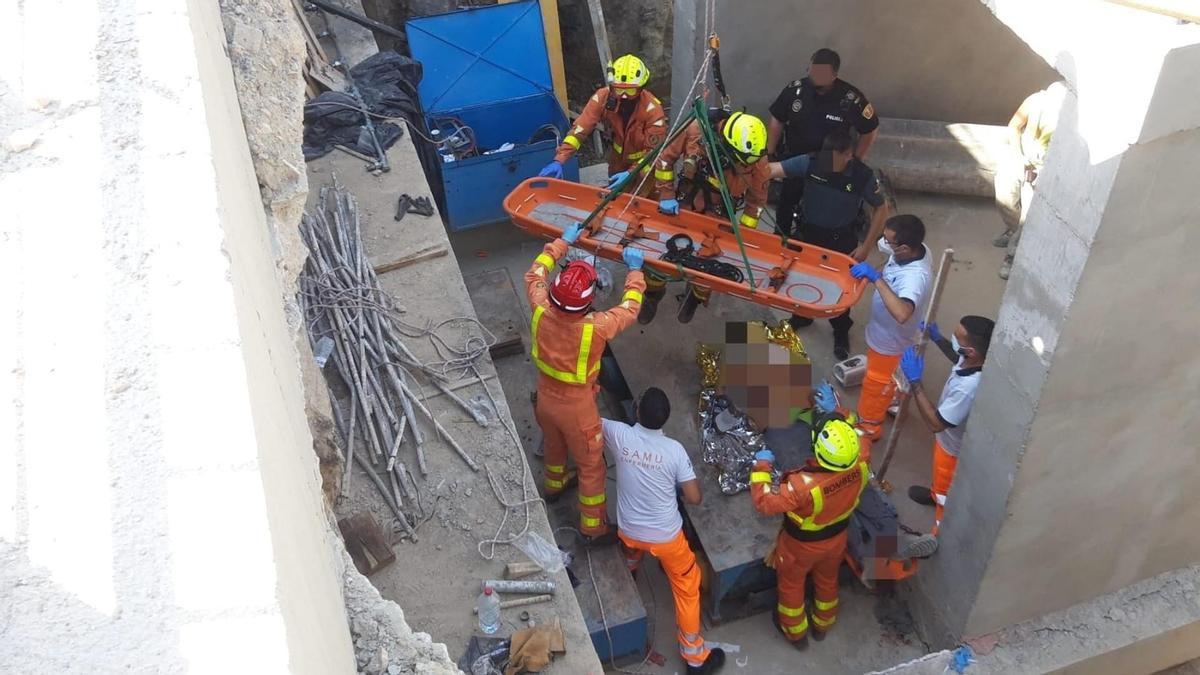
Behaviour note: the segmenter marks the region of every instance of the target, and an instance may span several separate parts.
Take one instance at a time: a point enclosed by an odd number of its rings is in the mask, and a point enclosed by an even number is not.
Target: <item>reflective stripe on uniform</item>
[[[614,142],[612,146],[614,151],[620,155],[623,151],[623,147],[619,144]]]
[[[560,474],[565,472],[566,466],[564,465],[550,465],[546,464],[544,467],[545,471],[549,473],[556,473]]]
[[[622,302],[627,301],[632,301],[640,303],[643,302],[643,294],[639,291],[635,289],[630,289],[625,291],[622,297]]]
[[[740,219],[740,224],[744,226],[752,228],[756,228],[758,220],[757,218],[753,217],[743,214]]]
[[[604,493],[594,496],[588,496],[580,493],[578,499],[581,504],[588,506],[596,506],[604,504],[606,501],[606,496]]]
[[[796,608],[786,606],[781,603],[777,604],[777,612],[782,615],[794,618],[795,617],[803,615],[805,610],[803,606]]]
[[[836,616],[829,619],[823,619],[815,614],[812,618],[814,623],[818,626],[824,629],[832,625],[836,622],[837,618]]]
[[[712,186],[719,189],[721,185],[720,180],[715,176],[709,175],[707,180]]]
[[[808,620],[807,616],[804,616],[802,621],[798,624],[793,626],[784,626],[785,631],[791,634],[798,634],[806,632],[808,629]]]
[[[535,258],[535,263],[543,266],[548,269],[552,268],[555,264],[554,258],[548,254],[543,252]]]
[[[563,142],[576,150],[580,149],[581,145],[581,141],[577,137],[573,135],[568,135],[564,137]]]
[[[644,175],[649,173],[652,167],[648,164],[640,168],[639,175]]]
[[[597,518],[593,518],[586,515],[581,514],[581,523],[583,527],[588,528],[595,528],[601,526],[601,520]]]
[[[838,607],[838,599],[835,598],[833,601],[827,602],[818,599],[814,599],[815,608],[819,611],[828,611]]]
[[[860,472],[861,482],[859,493],[851,507],[846,511],[830,521],[819,525],[814,521],[823,510],[823,494],[818,485],[810,490],[813,502],[813,513],[807,517],[802,517],[791,511],[787,512],[787,517],[797,524],[802,530],[811,531],[818,531],[841,522],[850,517],[859,504],[862,492],[869,481],[870,471],[866,462],[859,462],[857,467]]]
[[[589,320],[583,325],[581,341],[577,358],[576,369],[574,373],[557,370],[544,361],[540,359],[537,337],[540,320],[545,311],[544,307],[539,305],[534,311],[531,323],[531,337],[532,343],[531,356],[539,370],[550,377],[569,384],[586,384],[589,376],[599,370],[600,365],[599,360],[590,371],[587,366],[589,358],[594,329],[594,325]]]
[[[769,483],[771,480],[771,474],[768,472],[755,471],[750,473],[750,484],[761,483]]]
[[[563,489],[564,485],[564,481],[560,480],[552,479],[548,477],[544,480],[545,487],[557,490]]]
[[[668,181],[673,180],[674,174],[673,170],[666,170],[656,169],[654,173],[655,179],[663,181]]]
[[[628,154],[626,159],[633,161],[641,160],[646,154],[646,150]]]

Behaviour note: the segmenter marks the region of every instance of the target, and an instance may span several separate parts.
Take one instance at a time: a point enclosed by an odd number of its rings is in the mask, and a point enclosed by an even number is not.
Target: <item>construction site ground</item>
[[[339,152],[309,163],[310,203],[334,175],[358,198],[368,256],[378,266],[439,245],[453,247],[449,254],[416,262],[380,276],[380,283],[404,308],[406,323],[429,327],[453,317],[476,317],[467,288],[484,284],[511,288],[521,313],[501,329],[521,335],[522,350],[514,356],[481,360],[481,372],[503,415],[512,417],[530,460],[532,476],[526,475],[509,436],[496,420],[485,429],[446,396],[425,385],[426,403],[482,468],[476,474],[424,424],[429,475],[419,480],[422,519],[416,541],[396,544],[397,561],[370,578],[384,597],[400,603],[412,628],[427,632],[457,659],[477,627],[472,611],[481,579],[501,577],[504,563],[527,559],[511,546],[497,546],[493,561],[479,555],[479,542],[494,535],[503,514],[482,467],[490,467],[508,501],[520,500],[522,479],[533,496],[541,479],[541,467],[533,453],[541,441],[530,401],[536,378],[528,357],[528,309],[523,300],[522,275],[543,244],[506,223],[448,235],[438,218],[409,214],[398,224],[392,219],[399,194],[430,195],[408,137],[389,150],[393,171],[376,177],[366,172],[363,161]],[[725,321],[782,318],[783,314],[718,295],[687,327],[675,322],[677,288],[673,286],[652,325],[631,328],[611,345],[633,392],[657,385],[669,394],[675,409],[665,431],[696,453],[699,439],[694,408],[700,381],[694,358],[697,343],[721,341]],[[938,316],[947,327],[965,313],[994,315],[1004,284],[995,274],[1004,253],[989,243],[1002,226],[989,201],[906,193],[898,196],[900,211],[921,215],[930,230],[929,243],[936,257],[945,246],[955,247],[956,259]],[[857,584],[846,584],[837,630],[801,657],[806,663],[830,672],[863,672],[898,664],[926,653],[899,594],[871,594]],[[741,646],[729,665],[764,673],[793,672],[797,654],[774,634],[767,613],[707,629],[706,638]],[[917,419],[908,419],[888,478],[896,487],[895,502],[905,524],[927,531],[933,512],[904,498],[907,485],[929,481],[931,437]],[[664,667],[645,664],[643,670],[672,673],[682,669],[674,639],[673,606],[669,586],[658,565],[649,563],[637,583],[643,604],[650,615],[654,649],[668,659]],[[578,599],[564,590],[570,587],[565,571],[553,576],[559,589],[554,602],[527,608],[535,622],[562,619],[569,645],[590,644],[578,607],[591,587],[584,565]],[[358,472],[337,507],[339,518],[366,508],[383,524],[393,520],[373,485]],[[833,339],[826,321],[800,331],[813,362],[814,378],[831,376]],[[597,672],[601,666],[592,649],[569,649],[549,672],[574,673]],[[555,539],[542,505],[531,507],[531,527],[545,538],[571,547],[573,537],[560,531]],[[862,335],[870,305],[865,298],[853,310],[852,354],[865,351]],[[927,378],[932,383],[944,381],[951,364],[931,353]],[[700,471],[707,500],[746,499],[745,495],[723,496],[704,469]],[[406,342],[425,361],[441,359],[426,337]],[[503,636],[521,627],[513,610],[504,612]],[[457,347],[466,333],[446,326],[438,333]],[[477,382],[455,390],[465,400],[483,392]],[[621,283],[624,267],[612,264],[616,285]],[[842,392],[852,405],[858,389]],[[407,442],[400,455],[414,452]],[[415,471],[415,457],[405,461]]]

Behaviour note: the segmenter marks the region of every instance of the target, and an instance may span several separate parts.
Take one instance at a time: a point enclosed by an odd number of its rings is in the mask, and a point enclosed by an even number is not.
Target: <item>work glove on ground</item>
[[[920,329],[926,331],[930,339],[935,342],[939,342],[944,339],[939,327],[936,322],[929,322],[927,325],[925,321],[920,321]]]
[[[910,383],[917,383],[922,379],[924,366],[924,357],[918,353],[916,346],[911,346],[903,353],[900,363],[901,370]]]
[[[770,463],[775,463],[775,457],[772,451],[768,448],[764,448],[756,452],[754,456],[757,461],[764,461]]]
[[[581,223],[574,223],[563,231],[561,238],[569,244],[574,244],[579,238],[583,230],[583,227]]]
[[[674,199],[667,199],[659,201],[659,211],[664,214],[675,215],[679,214],[680,206],[678,200]]]
[[[881,276],[880,272],[869,263],[865,262],[860,262],[851,267],[850,272],[853,277],[857,279],[864,278],[873,283],[877,281]]]
[[[639,249],[626,246],[623,250],[622,257],[625,262],[631,270],[639,270],[643,267],[644,261],[644,253]]]
[[[612,175],[608,179],[607,188],[611,190],[615,188],[626,181],[630,175],[630,171],[623,171]]]
[[[559,179],[563,178],[563,167],[561,163],[556,160],[551,162],[541,169],[538,175],[540,177],[549,177]]]
[[[837,405],[837,398],[831,384],[827,381],[823,381],[814,389],[814,404],[819,411],[826,414],[834,412]]]

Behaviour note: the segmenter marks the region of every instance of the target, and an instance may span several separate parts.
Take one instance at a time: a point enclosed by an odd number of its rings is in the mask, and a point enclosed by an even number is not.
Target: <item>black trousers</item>
[[[799,221],[797,213],[804,191],[805,180],[802,176],[782,179],[781,191],[776,210],[775,219],[777,231],[790,238],[797,238],[794,231]]]
[[[850,254],[859,244],[856,229],[856,224],[852,223],[840,228],[827,228],[806,224],[802,224],[796,238],[805,243],[846,254]],[[853,322],[848,311],[829,320],[835,334],[847,334]]]

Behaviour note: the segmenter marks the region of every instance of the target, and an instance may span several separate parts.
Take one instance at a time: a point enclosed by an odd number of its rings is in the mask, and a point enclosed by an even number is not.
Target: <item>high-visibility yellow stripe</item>
[[[625,291],[622,298],[622,302],[627,301],[633,301],[639,303],[643,302],[643,294],[639,291],[635,289],[630,289]]]
[[[752,228],[756,228],[759,219],[743,214],[740,219],[740,225]]]
[[[591,370],[587,368],[593,336],[594,326],[590,321],[584,324],[582,332],[582,337],[576,365],[576,369],[574,373],[557,370],[544,361],[540,359],[537,339],[540,320],[545,311],[544,307],[540,305],[534,309],[531,325],[531,339],[532,343],[531,356],[540,371],[557,380],[571,384],[586,384],[590,375],[598,371],[599,367],[599,361]]]
[[[823,619],[815,614],[812,618],[815,624],[823,629],[825,629],[832,625],[836,622],[837,618],[836,616],[832,618],[828,619]]]
[[[771,482],[771,474],[768,472],[750,472],[750,484],[761,483],[767,483]]]
[[[648,163],[647,165],[643,166],[639,172],[639,175],[644,175],[649,173],[651,169],[651,167]]]
[[[654,171],[654,175],[657,180],[665,181],[669,181],[673,180],[674,174],[673,170],[663,170],[659,169]]]
[[[564,143],[568,145],[577,150],[581,147],[581,142],[576,136],[572,135],[567,135],[563,140]]]
[[[797,523],[802,530],[817,531],[841,522],[850,517],[858,506],[861,498],[861,494],[869,482],[870,474],[869,465],[865,462],[859,462],[857,469],[860,473],[860,486],[859,495],[852,506],[847,510],[828,522],[820,525],[814,522],[823,509],[823,495],[818,487],[814,487],[810,492],[813,498],[814,506],[813,514],[807,518],[799,516],[793,512],[788,512],[787,517]]]
[[[580,493],[578,497],[580,503],[587,506],[596,506],[604,504],[606,501],[606,495],[603,493],[594,496],[590,496]]]
[[[633,161],[641,160],[646,154],[646,150],[637,152],[631,153],[627,155],[626,159]]]
[[[549,473],[563,473],[565,470],[565,465],[550,465],[546,464],[544,467],[545,471]]]
[[[719,189],[721,184],[719,179],[715,176],[709,175],[707,180],[712,186]]]
[[[613,148],[616,153],[620,154],[624,151],[621,145],[614,142],[613,144]]]
[[[777,613],[790,617],[795,617],[803,615],[805,610],[803,606],[796,608],[786,606],[781,603],[777,604]]]
[[[593,528],[601,526],[601,520],[598,518],[592,518],[581,514],[581,522],[584,528]]]
[[[548,254],[543,252],[535,258],[535,263],[540,264],[549,269],[555,265],[555,261],[553,257]]]
[[[824,611],[832,610],[838,606],[838,599],[835,598],[833,601],[827,602],[818,599],[814,599],[814,603],[817,610]]]
[[[799,624],[792,626],[786,626],[785,629],[789,634],[800,634],[805,632],[809,629],[807,616],[806,615]]]
[[[546,478],[544,482],[545,487],[557,490],[563,489],[564,485],[564,481]]]

